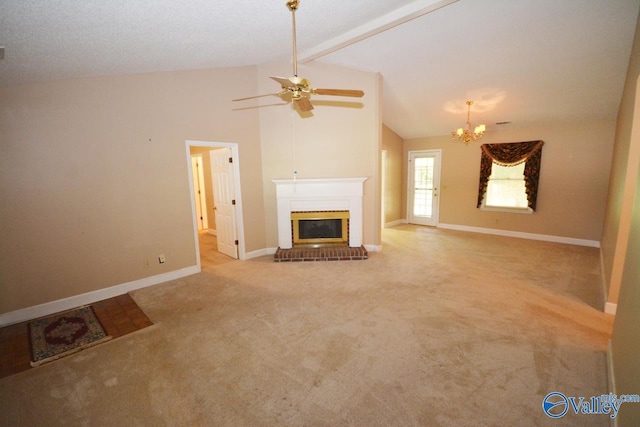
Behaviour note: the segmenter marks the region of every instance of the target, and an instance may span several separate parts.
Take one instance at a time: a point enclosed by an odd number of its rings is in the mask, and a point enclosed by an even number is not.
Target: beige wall
[[[625,261],[637,177],[640,161],[640,131],[638,127],[640,112],[636,107],[637,97],[637,81],[640,74],[640,30],[636,27],[636,33],[630,59],[625,86],[618,115],[615,141],[604,225],[601,248],[605,281],[607,288],[607,301],[611,304],[617,304]]]
[[[381,125],[379,117],[379,78],[377,74],[343,68],[317,62],[300,65],[298,74],[309,79],[314,87],[352,89],[362,89],[366,93],[363,98],[312,97],[316,109],[302,116],[288,105],[266,106],[259,109],[262,147],[264,197],[267,233],[267,247],[277,247],[276,196],[272,180],[293,178],[295,170],[298,178],[367,177],[364,186],[364,220],[363,241],[364,245],[379,245],[380,233],[380,203],[379,176],[381,141]],[[266,76],[289,75],[290,63],[276,63],[258,66],[259,84],[259,93],[266,94],[279,91],[279,85]],[[278,97],[265,98],[265,103],[281,102]]]
[[[309,78],[317,87],[360,88],[367,94],[361,99],[314,97],[313,118],[292,113],[288,105],[254,108],[259,102],[231,103],[231,99],[280,90],[268,75],[287,75],[290,64],[145,74],[61,81],[0,89],[0,221],[0,314],[99,290],[196,265],[186,141],[238,143],[244,222],[245,250],[251,252],[277,246],[275,192],[271,179],[292,177],[295,168],[299,178],[367,176],[365,184],[363,241],[368,245],[380,245],[380,156],[382,135],[380,115],[380,75],[318,63],[300,66],[300,74]],[[157,263],[158,254],[166,255],[166,264]]]
[[[239,143],[247,252],[265,247],[260,139],[258,115],[255,110],[232,111],[231,99],[257,90],[256,67],[160,73],[73,80],[0,88],[0,275],[0,314],[196,265],[185,139]],[[160,253],[166,254],[167,264],[159,265],[156,260]]]
[[[552,125],[529,128],[490,130],[481,141],[468,144],[455,142],[448,136],[405,140],[405,171],[408,154],[409,150],[442,149],[442,163],[439,222],[445,224],[496,229],[586,240],[600,241],[615,127],[614,121],[596,121]],[[544,144],[536,213],[532,215],[483,211],[476,208],[481,154],[480,144],[544,140]],[[403,203],[403,213],[406,218],[406,199]]]
[[[636,184],[635,200],[628,242],[626,261],[624,267],[612,338],[612,352],[617,394],[640,394],[640,337],[638,331],[638,325],[640,325],[640,263],[637,262],[640,258],[640,173],[636,177]],[[622,408],[618,417],[618,427],[636,426],[640,419],[640,403],[625,403]],[[636,123],[640,123],[639,119]]]
[[[637,331],[640,320],[640,226],[640,174],[639,170],[640,152],[640,86],[638,82],[640,74],[640,29],[637,26],[635,39],[619,114],[609,196],[603,237],[602,256],[605,266],[605,277],[609,282],[608,303],[618,304],[611,341],[613,368],[617,394],[640,394],[640,388],[640,339]],[[617,420],[619,427],[635,426],[640,418],[640,403],[625,403],[622,407]]]
[[[402,184],[405,175],[403,172],[403,140],[392,130],[386,126],[383,126],[382,135],[382,149],[386,151],[386,182],[384,188],[384,201],[385,205],[384,210],[385,216],[384,223],[391,223],[395,221],[399,221],[403,219],[402,212]]]

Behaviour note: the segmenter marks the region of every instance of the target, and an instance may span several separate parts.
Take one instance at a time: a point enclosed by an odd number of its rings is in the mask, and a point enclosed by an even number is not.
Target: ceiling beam
[[[304,63],[319,58],[397,26],[451,4],[459,0],[418,0],[393,11],[331,39],[313,48],[307,50],[298,55],[298,61]]]

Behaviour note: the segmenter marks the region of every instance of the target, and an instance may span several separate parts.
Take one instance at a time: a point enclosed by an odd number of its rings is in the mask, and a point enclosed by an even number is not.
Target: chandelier
[[[462,141],[466,144],[472,141],[476,141],[483,137],[486,128],[484,124],[476,126],[473,132],[471,132],[470,115],[470,108],[474,101],[466,101],[468,108],[468,115],[466,124],[468,129],[459,128],[451,133],[453,139],[457,140]]]

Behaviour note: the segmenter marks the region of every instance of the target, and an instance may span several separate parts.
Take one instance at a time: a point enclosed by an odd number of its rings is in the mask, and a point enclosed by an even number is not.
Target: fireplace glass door
[[[316,212],[291,212],[293,243],[295,245],[347,244],[348,244],[348,227],[349,211],[318,211]]]

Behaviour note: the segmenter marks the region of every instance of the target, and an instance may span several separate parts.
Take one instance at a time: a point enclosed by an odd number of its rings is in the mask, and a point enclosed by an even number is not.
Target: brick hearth
[[[364,260],[368,258],[368,253],[364,246],[359,247],[337,246],[329,246],[325,247],[296,247],[289,249],[278,248],[274,256],[274,262],[294,262],[317,261],[332,261],[355,260]]]

